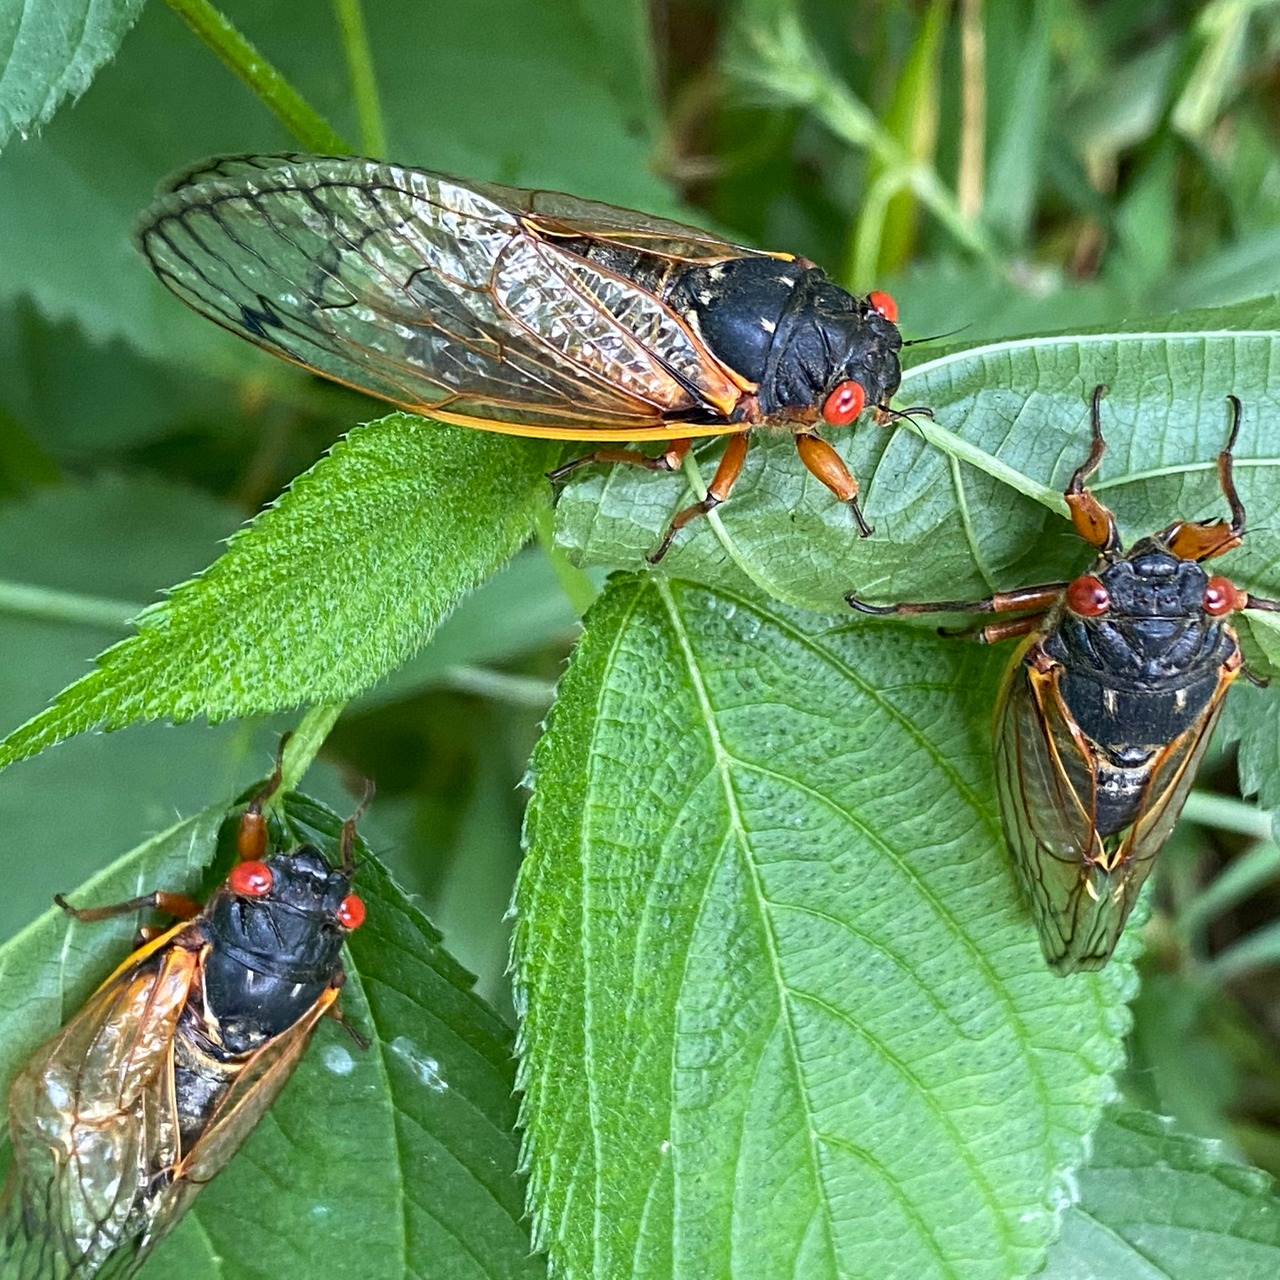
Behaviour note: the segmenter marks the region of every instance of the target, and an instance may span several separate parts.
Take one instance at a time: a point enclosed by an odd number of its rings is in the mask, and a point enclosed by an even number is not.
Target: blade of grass
[[[909,176],[909,185],[920,201],[958,242],[982,260],[998,264],[1000,255],[985,230],[962,212],[956,198],[930,165],[916,162],[849,87],[826,67],[794,13],[788,10],[760,18],[746,18],[739,27],[742,52],[731,62],[740,79],[771,98],[810,110],[831,132],[854,149],[867,151],[888,169],[905,169]]]
[[[375,158],[384,158],[386,151],[385,126],[361,0],[334,0],[334,7],[341,31],[359,129],[361,150],[365,155]]]
[[[169,5],[191,28],[255,94],[306,148],[320,153],[349,154],[351,147],[298,92],[208,0],[168,0]]]
[[[931,166],[935,159],[939,125],[941,62],[950,0],[932,0],[921,21],[895,88],[893,101],[882,123],[917,164]],[[918,197],[909,184],[909,175],[875,164],[869,166],[873,192],[886,172],[895,174],[892,195],[876,209],[869,193],[860,217],[856,220],[853,237],[855,245],[866,237],[875,240],[877,259],[872,261],[868,275],[854,275],[854,288],[869,288],[874,278],[882,278],[900,269],[910,257],[916,242],[919,217]],[[864,259],[854,254],[855,268],[865,267]],[[864,224],[873,217],[878,225],[864,230]]]
[[[1223,951],[1205,966],[1203,971],[1207,977],[1216,982],[1225,983],[1253,970],[1280,964],[1280,921],[1254,931],[1240,941]]]
[[[1192,789],[1183,810],[1183,818],[1198,825],[1219,829],[1261,840],[1271,839],[1273,827],[1272,815],[1253,804],[1234,797]]]
[[[30,619],[121,630],[144,609],[144,605],[96,597],[0,579],[0,614]]]
[[[1257,845],[1234,860],[1208,886],[1205,890],[1194,898],[1178,920],[1178,926],[1183,935],[1199,947],[1202,943],[1202,931],[1210,921],[1230,908],[1243,902],[1268,883],[1280,877],[1280,846],[1268,840]]]
[[[986,114],[986,63],[983,0],[961,0],[961,19],[962,97],[959,164],[957,178],[957,194],[960,210],[964,216],[975,220],[981,216],[984,185]]]

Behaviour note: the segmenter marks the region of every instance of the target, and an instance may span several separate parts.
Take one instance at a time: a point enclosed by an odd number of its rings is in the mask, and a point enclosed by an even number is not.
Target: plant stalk
[[[170,6],[205,44],[233,71],[307,149],[321,153],[348,154],[352,148],[302,96],[208,0],[167,0]]]

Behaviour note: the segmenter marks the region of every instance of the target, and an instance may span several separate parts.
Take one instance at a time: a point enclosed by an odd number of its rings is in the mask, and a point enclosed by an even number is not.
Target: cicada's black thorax
[[[1197,562],[1176,557],[1156,537],[1139,540],[1123,558],[1103,556],[1091,569],[1106,589],[1110,602],[1105,614],[1085,618],[1064,610],[1043,641],[1043,649],[1063,666],[1058,688],[1076,725],[1120,768],[1141,769],[1157,750],[1171,742],[1201,717],[1218,687],[1220,669],[1237,645],[1234,633],[1222,618],[1209,615],[1203,608],[1208,575]],[[1098,829],[1107,835],[1100,811]]]
[[[304,847],[266,859],[273,873],[272,889],[265,897],[249,898],[222,892],[212,901],[207,925],[211,946],[203,969],[205,1006],[216,1021],[222,1047],[231,1054],[247,1053],[292,1026],[334,982],[341,969],[340,954],[345,935],[337,920],[338,907],[350,889],[350,875],[331,867],[316,849]]]
[[[587,240],[563,239],[561,245],[651,291],[690,323],[714,356],[733,371],[758,385],[758,402],[764,418],[817,408],[838,384],[852,379],[862,386],[868,407],[887,403],[902,381],[899,357],[902,341],[897,327],[870,304],[832,283],[821,269],[773,257],[752,255],[705,266],[687,266],[626,247]]]
[[[862,385],[868,406],[885,404],[899,387],[901,336],[896,326],[863,299],[859,299],[830,282],[822,270],[772,258],[749,257],[684,271],[671,289],[667,300],[676,310],[691,317],[711,351],[728,367],[759,385],[758,400],[765,417],[814,408],[839,384],[852,379]]]

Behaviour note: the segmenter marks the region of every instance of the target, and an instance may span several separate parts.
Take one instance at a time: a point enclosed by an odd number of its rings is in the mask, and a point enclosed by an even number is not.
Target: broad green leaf
[[[1089,561],[1089,550],[1072,532],[1060,494],[1089,449],[1088,397],[1097,382],[1110,386],[1101,414],[1109,449],[1092,487],[1116,512],[1126,538],[1150,533],[1177,519],[1222,515],[1226,506],[1216,483],[1216,456],[1226,440],[1228,391],[1245,403],[1236,474],[1252,527],[1244,546],[1223,562],[1223,570],[1260,593],[1280,594],[1280,452],[1271,424],[1280,408],[1271,376],[1272,348],[1280,329],[1280,309],[1273,300],[1218,312],[1192,313],[1114,333],[1053,335],[991,343],[926,359],[906,372],[897,404],[931,406],[936,421],[919,423],[930,444],[907,424],[861,425],[829,436],[861,481],[864,508],[877,533],[860,540],[848,512],[802,467],[786,434],[755,433],[741,480],[725,506],[684,530],[658,569],[683,579],[758,591],[802,607],[839,612],[850,589],[873,601],[981,597],[993,589],[1071,576]],[[558,503],[558,538],[581,562],[633,568],[655,546],[672,513],[696,497],[686,473],[664,474],[619,466],[589,470],[567,486]],[[701,453],[701,477],[708,480],[721,443],[712,440]]]
[[[411,696],[424,689],[445,683],[458,666],[502,662],[561,638],[566,642],[577,631],[578,621],[546,555],[530,547],[466,598],[438,629],[427,648],[363,696],[355,710],[363,711]]]
[[[564,1277],[842,1276],[1008,1278],[1036,1268],[1120,1062],[1135,938],[1103,973],[1060,980],[1048,972],[1008,871],[995,812],[987,722],[1002,659],[996,653],[898,629],[877,631],[719,590],[649,577],[617,579],[592,612],[535,760],[526,857],[517,894],[516,1001],[523,1008],[522,1083],[535,1236]]]
[[[0,744],[0,765],[32,754],[63,737],[95,727],[116,728],[140,719],[186,720],[202,714],[212,721],[318,702],[342,702],[365,690],[419,648],[459,597],[501,565],[527,536],[537,506],[544,501],[549,449],[542,443],[502,441],[485,433],[443,427],[409,415],[396,414],[354,430],[277,502],[231,540],[227,550],[205,573],[175,589],[170,599],[139,616],[137,633],[103,654],[96,669],[63,692],[51,706]]]
[[[22,0],[0,9],[0,147],[17,131],[24,137],[48,121],[65,98],[83,94],[100,67],[110,60],[142,9],[142,0]]]
[[[78,108],[55,121],[38,142],[12,146],[0,163],[0,223],[6,230],[6,252],[0,256],[0,298],[28,295],[50,318],[74,318],[97,340],[121,336],[151,355],[176,356],[228,374],[275,380],[295,375],[187,311],[155,281],[130,239],[135,221],[163,177],[210,154],[297,149],[297,142],[163,4],[150,5],[116,64],[108,68]],[[490,0],[482,5],[405,5],[394,0],[367,0],[363,5],[387,126],[391,158],[480,179],[559,188],[667,213],[674,202],[647,164],[649,130],[655,113],[642,5],[636,0],[565,7],[528,0]],[[300,0],[228,0],[226,13],[340,131],[356,136],[342,49],[330,9]],[[147,104],[177,104],[182,109],[155,113]]]
[[[1216,1143],[1176,1132],[1169,1121],[1143,1111],[1111,1111],[1096,1132],[1089,1162],[1078,1174],[1079,1200],[1064,1214],[1062,1236],[1051,1250],[1042,1280],[1249,1280],[1272,1280],[1280,1271],[1280,1207],[1273,1180],[1263,1172],[1227,1160]]]
[[[293,1275],[301,1265],[314,1280],[450,1275],[529,1280],[543,1272],[530,1254],[516,1166],[509,1031],[471,991],[471,979],[441,947],[438,933],[372,860],[361,866],[358,889],[368,908],[367,922],[350,940],[344,1011],[373,1044],[363,1053],[336,1026],[323,1025],[281,1098],[222,1176],[202,1193],[193,1212],[142,1271],[143,1277]],[[0,1079],[6,1083],[31,1050],[69,1015],[125,951],[133,921],[76,926],[53,910],[0,950]],[[217,805],[139,847],[75,894],[74,901],[108,902],[158,884],[195,890],[213,851],[227,809]],[[286,812],[290,833],[332,853],[340,819],[314,802],[294,795]]]

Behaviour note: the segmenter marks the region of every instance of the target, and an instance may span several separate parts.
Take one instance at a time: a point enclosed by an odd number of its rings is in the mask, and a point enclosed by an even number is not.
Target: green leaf
[[[443,623],[423,651],[362,696],[355,710],[364,711],[409,697],[423,690],[449,683],[451,675],[460,667],[503,662],[559,639],[567,644],[578,628],[578,618],[559,584],[549,559],[534,547],[524,551],[463,601]]]
[[[919,632],[871,629],[761,603],[740,593],[651,578],[616,580],[592,612],[536,757],[515,940],[517,1003],[524,1011],[521,1073],[535,1231],[558,1274],[673,1277],[800,1275],[999,1279],[1032,1271],[1054,1233],[1068,1172],[1079,1163],[1121,1060],[1135,938],[1103,973],[1061,980],[1048,973],[1009,874],[995,811],[987,726],[1001,658]]]
[[[1110,385],[1101,413],[1109,449],[1092,487],[1115,511],[1127,538],[1147,534],[1179,518],[1219,517],[1226,508],[1215,478],[1216,456],[1227,439],[1227,392],[1245,403],[1236,471],[1252,532],[1223,568],[1252,591],[1280,594],[1280,448],[1270,425],[1278,408],[1271,373],[1272,346],[1280,332],[1280,305],[1273,299],[1214,312],[1188,313],[1110,333],[1054,335],[989,343],[925,359],[906,372],[897,403],[932,407],[935,422],[871,424],[830,436],[862,484],[863,506],[877,533],[861,540],[847,511],[802,467],[786,434],[756,432],[741,480],[722,509],[682,530],[659,572],[737,591],[752,589],[801,607],[840,613],[850,590],[872,601],[978,598],[994,589],[1072,576],[1090,559],[1089,550],[1072,532],[1060,494],[1089,449],[1088,397],[1097,382]],[[590,470],[570,482],[557,505],[557,538],[582,563],[634,567],[655,546],[673,512],[696,497],[687,476],[620,467]],[[697,465],[706,480],[722,444],[711,441]]]
[[[317,702],[342,702],[367,688],[420,647],[458,598],[502,564],[528,535],[537,506],[545,500],[545,470],[552,455],[543,443],[505,440],[467,429],[445,428],[410,415],[396,414],[354,430],[248,528],[233,536],[226,552],[205,573],[175,589],[169,600],[139,615],[138,633],[103,653],[98,668],[61,693],[52,706],[0,743],[0,766],[37,752],[59,739],[97,726],[116,728],[140,719],[186,720],[201,714],[213,721]]]
[[[368,909],[367,923],[351,937],[342,1002],[348,1017],[373,1044],[362,1053],[337,1026],[323,1025],[282,1096],[223,1175],[201,1194],[191,1215],[148,1263],[142,1276],[294,1274],[300,1265],[314,1279],[381,1280],[387,1276],[467,1275],[497,1280],[531,1280],[543,1273],[540,1261],[530,1256],[516,1166],[510,1032],[471,991],[471,979],[441,947],[437,932],[373,860],[361,864],[358,885]],[[33,1048],[69,1016],[125,951],[133,920],[78,926],[52,910],[0,951],[0,1079],[5,1085]],[[156,885],[191,891],[198,888],[227,810],[220,804],[145,843],[76,893],[73,902],[109,902]],[[292,796],[285,816],[292,840],[310,840],[333,858],[340,817],[304,797]]]
[[[1214,1142],[1177,1133],[1169,1121],[1142,1111],[1121,1110],[1110,1113],[1095,1134],[1092,1156],[1078,1176],[1079,1199],[1064,1215],[1062,1236],[1051,1249],[1043,1280],[1267,1280],[1280,1273],[1280,1206],[1272,1179],[1261,1171],[1229,1161]]]
[[[83,93],[100,67],[110,60],[141,11],[143,0],[111,0],[90,4],[83,0],[23,0],[0,11],[0,147],[16,129],[22,136],[48,122],[66,97],[76,97]]]

